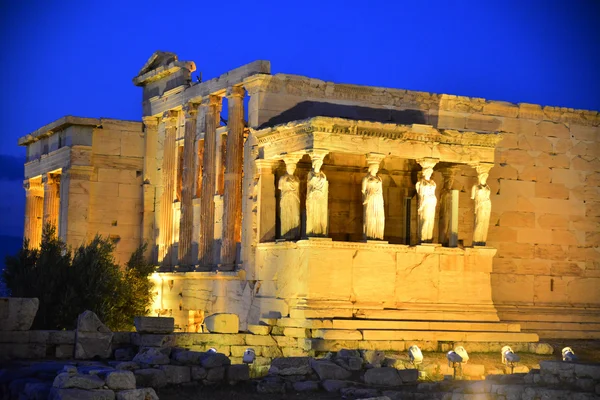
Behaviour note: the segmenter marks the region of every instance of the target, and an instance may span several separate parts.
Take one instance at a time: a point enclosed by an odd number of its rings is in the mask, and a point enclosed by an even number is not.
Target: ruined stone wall
[[[91,165],[93,169],[86,185],[89,189],[89,206],[87,221],[87,235],[89,239],[97,233],[104,236],[109,236],[117,241],[115,253],[116,261],[122,264],[127,262],[132,253],[141,244],[142,206],[142,174],[144,143],[141,122],[103,121],[102,127],[94,129],[91,150]],[[68,224],[77,224],[77,220],[70,220]],[[88,188],[80,187],[82,191]]]
[[[550,321],[560,314],[563,322],[596,321],[579,308],[565,316],[562,307],[600,307],[600,218],[600,118],[597,112],[524,104],[516,105],[473,98],[331,83],[297,76],[279,74],[248,78],[261,81],[254,110],[249,113],[258,127],[322,115],[408,124],[413,123],[429,124],[441,128],[502,133],[503,139],[496,149],[496,166],[491,170],[489,184],[492,190],[492,212],[488,244],[498,249],[492,277],[494,301],[509,319],[518,318],[509,306],[521,306],[526,319],[539,314],[541,307],[547,307],[552,317],[539,316]],[[474,170],[464,166],[454,187],[460,190],[460,238],[466,246],[471,245],[472,219],[471,187],[475,182]],[[434,178],[441,187],[441,177],[437,173]],[[564,325],[561,329],[579,329]]]

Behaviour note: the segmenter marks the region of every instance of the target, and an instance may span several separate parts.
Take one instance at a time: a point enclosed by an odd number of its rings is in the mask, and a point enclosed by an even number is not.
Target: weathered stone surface
[[[216,367],[208,369],[205,381],[212,382],[210,383],[220,382],[224,380],[225,378],[225,367],[219,366],[220,367]]]
[[[39,305],[39,300],[34,298],[0,297],[0,331],[26,331],[30,329],[37,312]]]
[[[196,365],[200,364],[200,360],[207,354],[205,352],[189,351],[180,351],[172,354],[172,359],[176,362],[185,365]]]
[[[268,335],[271,331],[271,327],[267,325],[262,325],[248,324],[247,328],[249,332],[255,335]]]
[[[172,347],[176,345],[175,336],[167,334],[145,334],[133,333],[131,336],[131,341],[134,345],[138,346],[161,347]]]
[[[105,381],[108,388],[114,390],[118,390],[135,389],[136,385],[136,379],[134,373],[130,371],[121,370],[117,371],[109,372],[106,376]]]
[[[57,388],[66,389],[71,388],[86,389],[88,390],[101,388],[105,384],[104,380],[95,375],[90,375],[74,374],[67,372],[60,374],[56,376],[53,383],[53,387]]]
[[[115,365],[115,369],[118,370],[132,371],[140,368],[139,364],[136,363],[132,361],[125,361],[127,362],[122,362]]]
[[[346,387],[340,390],[340,394],[345,398],[366,399],[364,398],[376,397],[378,393],[378,390],[373,388]]]
[[[231,365],[226,368],[226,378],[229,383],[233,383],[241,381],[246,381],[250,379],[249,365],[245,364],[238,364],[236,365]]]
[[[64,345],[57,345],[55,351],[55,357],[58,359],[68,359],[73,357],[74,353],[74,345],[66,344],[62,344]]]
[[[174,332],[174,318],[168,317],[149,317],[139,316],[134,318],[134,325],[138,333],[144,333],[167,334]]]
[[[52,388],[51,392],[50,390],[49,400],[115,400],[115,395],[114,391],[105,389],[97,390],[69,389],[64,389]]]
[[[114,351],[114,356],[115,360],[120,361],[130,361],[134,358],[136,354],[135,350],[131,347],[127,347],[125,348],[119,348]]]
[[[362,355],[363,359],[364,359],[365,363],[369,364],[372,366],[376,367],[380,367],[385,359],[385,354],[383,351],[373,350],[365,350]]]
[[[139,369],[134,371],[136,382],[137,387],[151,387],[155,389],[163,387],[167,385],[167,378],[165,372],[159,369],[151,368],[146,369]]]
[[[419,371],[416,369],[397,369],[397,372],[403,383],[412,383],[417,381],[419,377]]]
[[[390,367],[383,367],[379,368],[373,368],[369,369],[365,372],[364,379],[365,383],[369,385],[399,386],[403,383],[402,379],[399,374],[399,371],[394,368]],[[418,379],[418,372],[417,377]]]
[[[227,313],[220,313],[211,315],[205,319],[204,323],[209,332],[214,333],[238,333],[240,323],[239,318],[237,314]]]
[[[123,390],[116,393],[116,400],[160,400],[153,388],[139,388],[141,389]]]
[[[111,356],[112,352],[111,343],[112,345],[113,334],[99,319],[96,314],[88,310],[79,315],[77,324],[75,348],[75,359],[90,359],[94,357],[107,358]]]
[[[341,390],[343,388],[350,386],[351,383],[347,381],[341,380],[326,380],[321,383],[321,384],[324,390],[328,392],[337,392]]]
[[[168,384],[177,384],[189,382],[191,380],[190,367],[186,366],[166,365],[161,365],[159,368],[165,372],[167,379]]]
[[[317,391],[319,388],[319,383],[315,381],[300,381],[298,382],[294,382],[292,386],[294,390],[298,392]]]
[[[149,348],[142,348],[134,358],[133,362],[140,364],[156,365],[160,365],[169,364],[170,362],[169,356],[162,351],[158,348],[147,347]]]
[[[193,381],[205,379],[207,375],[207,370],[204,368],[200,366],[191,366],[190,368],[191,380],[195,380]]]
[[[230,365],[231,363],[230,359],[226,356],[224,354],[220,353],[207,352],[202,356],[200,360],[200,364],[205,368],[212,368]]]
[[[48,383],[42,382],[35,383],[27,383],[24,388],[23,392],[27,400],[44,400],[48,399],[49,394],[52,387],[52,385]]]
[[[262,394],[281,393],[285,393],[285,383],[280,378],[272,376],[274,377],[267,377],[263,379],[258,383],[257,388],[257,392]]]
[[[317,360],[311,359],[310,364],[312,368],[317,374],[321,380],[343,380],[347,379],[351,376],[351,372],[345,369],[330,361],[326,360]]]
[[[287,358],[276,358],[272,360],[271,365],[269,370],[269,374],[285,376],[294,375],[307,375],[313,372],[310,363],[310,357],[289,357]]]

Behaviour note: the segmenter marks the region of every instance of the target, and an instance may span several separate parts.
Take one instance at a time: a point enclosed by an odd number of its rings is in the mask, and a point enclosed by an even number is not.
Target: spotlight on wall
[[[244,353],[243,356],[243,360],[242,358],[243,363],[250,364],[254,362],[256,355],[255,357],[255,352],[252,348],[248,348]]]
[[[217,350],[215,348],[211,348],[206,352],[209,353],[217,353]]]
[[[520,361],[520,357],[512,350],[510,346],[504,346],[501,350],[502,363],[511,368],[511,374],[513,373],[515,364],[516,363]]]
[[[569,347],[566,347],[562,349],[562,355],[563,361],[568,362],[574,362],[578,361],[578,357],[575,354],[573,350]]]
[[[462,359],[462,363],[467,363],[469,359],[468,353],[467,353],[466,349],[462,346],[457,346],[456,348],[455,346],[454,352],[459,355]]]
[[[410,361],[415,367],[423,362],[423,355],[420,349],[417,345],[413,345],[409,347],[408,352],[409,357]]]

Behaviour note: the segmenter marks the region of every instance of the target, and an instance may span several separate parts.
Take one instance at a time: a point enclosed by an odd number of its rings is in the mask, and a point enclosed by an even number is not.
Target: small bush
[[[152,284],[148,278],[154,268],[144,260],[143,255],[146,245],[141,246],[136,250],[123,268],[116,264],[113,255],[114,243],[105,237],[97,236],[86,245],[81,246],[72,252],[56,235],[55,229],[49,225],[44,228],[40,249],[30,249],[27,240],[17,255],[7,257],[3,278],[13,297],[37,297],[40,301],[40,306],[31,329],[73,329],[76,325],[77,315],[86,310],[94,311],[109,328],[115,331],[126,331],[132,329],[134,316],[146,315],[152,299]]]

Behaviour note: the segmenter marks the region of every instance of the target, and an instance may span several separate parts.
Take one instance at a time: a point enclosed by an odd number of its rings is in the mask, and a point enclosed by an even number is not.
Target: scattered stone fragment
[[[136,385],[136,379],[134,374],[130,371],[122,371],[114,371],[107,374],[105,380],[107,385],[109,389],[118,390],[135,389]]]
[[[171,334],[147,334],[133,333],[131,336],[131,341],[134,345],[142,347],[148,346],[149,347],[172,347],[176,346],[175,335]]]
[[[276,358],[272,360],[269,370],[269,374],[275,374],[283,376],[292,375],[307,375],[312,373],[312,369],[310,365],[310,357],[289,357],[287,358]]]
[[[115,368],[117,370],[122,370],[131,371],[135,370],[140,369],[140,367],[137,363],[130,361],[126,361],[128,362],[122,362],[116,365]]]
[[[200,364],[205,368],[210,368],[219,367],[232,364],[228,357],[221,353],[208,352],[204,353],[200,360]]]
[[[179,384],[183,383],[190,382],[191,378],[190,371],[190,367],[186,366],[168,365],[163,365],[158,367],[166,373],[167,383],[172,384]]]
[[[0,297],[0,331],[27,331],[30,329],[38,310],[39,304],[39,300],[36,298],[1,297]]]
[[[337,392],[341,390],[343,388],[350,386],[350,382],[345,381],[341,380],[326,380],[321,383],[324,389],[328,392]]]
[[[191,378],[193,381],[202,380],[206,378],[207,374],[207,370],[204,368],[200,366],[191,366],[190,369]]]
[[[53,387],[58,388],[66,389],[71,388],[86,389],[88,390],[101,388],[105,384],[104,380],[95,375],[88,375],[74,374],[66,372],[60,374],[56,376],[53,383]]]
[[[184,365],[196,365],[200,364],[200,360],[204,357],[206,353],[202,352],[194,351],[179,351],[172,354],[171,357],[176,363]]]
[[[158,348],[147,347],[149,348],[142,348],[138,353],[133,359],[133,362],[142,364],[153,365],[162,365],[169,364],[170,362],[169,356],[162,351]]]
[[[209,382],[210,383],[220,382],[224,380],[225,376],[225,367],[220,366],[218,367],[211,368],[207,370],[207,374],[205,380]]]
[[[214,333],[239,333],[239,318],[237,314],[229,313],[220,313],[211,315],[209,317],[205,318],[204,323],[209,332]]]
[[[259,382],[257,386],[257,392],[262,394],[281,393],[285,393],[285,383],[279,377],[273,376],[269,376]]]
[[[255,335],[268,335],[271,331],[271,327],[267,325],[260,325],[248,324],[247,328],[249,332]]]
[[[24,388],[23,392],[27,400],[46,400],[52,387],[51,383],[41,382],[35,382],[33,383],[27,383]]]
[[[364,352],[363,350],[362,358],[364,359],[365,363],[372,366],[373,367],[381,367],[381,366],[385,359],[385,353],[381,351],[373,350],[365,350]]]
[[[343,380],[347,379],[351,376],[351,372],[345,369],[330,361],[324,360],[317,360],[311,359],[310,365],[317,374],[321,380]]]
[[[112,353],[111,343],[112,345],[113,334],[100,320],[94,312],[88,310],[79,315],[77,325],[75,344],[75,359],[90,359],[96,357],[109,358]]]
[[[131,361],[134,357],[136,354],[135,349],[131,347],[127,347],[125,348],[119,348],[114,351],[114,356],[115,360],[120,361]]]
[[[250,379],[249,365],[245,364],[239,364],[235,365],[231,365],[227,367],[226,372],[226,377],[227,381],[231,384],[242,381],[246,381]]]
[[[293,385],[293,389],[298,392],[316,391],[320,388],[318,382],[314,381],[300,381],[298,382],[294,382]]]
[[[134,325],[138,333],[149,333],[166,334],[174,332],[174,318],[170,317],[147,317],[139,316],[134,318]]]

